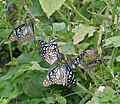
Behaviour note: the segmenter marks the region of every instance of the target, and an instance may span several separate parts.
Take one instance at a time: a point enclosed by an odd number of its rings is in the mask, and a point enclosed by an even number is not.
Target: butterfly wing
[[[49,46],[45,41],[41,40],[39,40],[39,44],[41,47],[41,55],[42,59],[46,61],[47,63],[48,57],[46,54],[48,50],[48,46]]]
[[[9,40],[13,41],[21,39],[20,38],[20,36],[22,33],[23,28],[24,30],[25,24],[23,24],[19,26],[12,31],[8,38],[9,38]]]
[[[82,59],[84,55],[84,52],[81,52],[73,61],[72,63],[72,61],[68,63],[70,67],[74,70],[80,63],[80,62]]]
[[[53,64],[57,59],[58,61],[59,54],[59,50],[58,49],[57,42],[53,39],[55,38],[50,38],[49,45],[49,49],[48,53],[49,55],[49,59],[48,63],[49,63]]]
[[[72,69],[70,68],[68,64],[65,64],[66,72],[67,80],[67,84],[65,85],[76,86],[77,84],[76,85],[77,82]]]
[[[57,66],[49,72],[48,73],[46,77],[43,82],[43,86],[47,87],[48,86],[53,85],[51,84],[56,84],[61,85],[62,84],[64,86],[66,82],[66,71],[61,65],[60,63],[58,66]]]

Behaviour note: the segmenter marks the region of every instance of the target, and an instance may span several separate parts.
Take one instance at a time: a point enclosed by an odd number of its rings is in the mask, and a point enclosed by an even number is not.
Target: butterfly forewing
[[[66,73],[65,69],[60,65],[62,64],[60,64],[57,66],[49,72],[48,73],[46,77],[43,82],[43,86],[47,87],[48,86],[53,85],[51,84],[56,84],[61,85],[62,84],[64,86],[66,82]]]

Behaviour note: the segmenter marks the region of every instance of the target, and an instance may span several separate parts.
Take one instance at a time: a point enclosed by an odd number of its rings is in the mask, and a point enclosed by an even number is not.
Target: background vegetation
[[[55,104],[86,104],[119,104],[120,100],[119,94],[120,80],[120,52],[119,48],[120,44],[120,0],[5,0],[0,0],[0,104]],[[54,37],[58,43],[60,48],[60,52],[66,57],[72,61],[81,50],[85,51],[85,50],[94,48],[98,50],[99,54],[105,53],[103,58],[108,60],[106,61],[107,67],[101,65],[96,68],[92,70],[81,70],[79,66],[75,72],[75,77],[76,75],[78,83],[77,87],[66,87],[55,85],[46,88],[42,86],[43,79],[45,78],[48,70],[52,69],[55,65],[49,65],[41,60],[40,52],[40,48],[38,44],[31,40],[24,44],[20,44],[17,42],[11,42],[7,39],[12,30],[26,21],[31,18],[35,18],[35,30],[36,40],[41,39],[48,41],[49,37]],[[101,93],[98,92],[98,88],[101,86],[106,86],[105,91]]]

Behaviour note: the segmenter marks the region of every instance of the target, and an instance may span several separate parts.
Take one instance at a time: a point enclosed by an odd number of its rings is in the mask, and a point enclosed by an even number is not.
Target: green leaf
[[[56,98],[56,102],[57,101],[61,104],[67,104],[67,102],[65,98],[61,96],[57,96]]]
[[[42,9],[39,3],[39,0],[31,0],[33,4],[34,5],[30,6],[29,10],[30,10],[33,16],[44,16],[45,14]]]
[[[63,4],[66,0],[39,0],[40,3],[43,10],[49,18],[52,14],[53,13],[56,11],[54,10],[58,10]]]
[[[43,72],[38,71],[34,71],[34,73],[30,73],[33,75],[28,77],[32,77],[24,81],[23,86],[23,90],[26,95],[30,97],[43,97],[44,93],[46,90],[46,88],[42,87],[43,85],[42,84],[44,76],[45,78],[45,73]]]
[[[10,95],[12,88],[13,90],[13,87],[10,82],[6,81],[4,81],[3,84],[4,85],[0,90],[0,97],[9,97],[9,93]]]
[[[55,103],[55,99],[52,97],[45,97],[47,98],[43,98],[40,100],[45,102],[45,104],[54,104]]]
[[[120,54],[117,58],[116,56],[116,61],[119,62],[120,62]]]
[[[83,40],[84,40],[85,37],[88,33],[89,38],[91,36],[93,36],[93,34],[95,31],[95,27],[81,24],[78,25],[80,26],[77,26],[71,30],[73,31],[71,32],[75,33],[73,37],[74,42],[73,43],[73,44],[77,44]]]
[[[66,43],[65,45],[61,45],[60,48],[61,53],[63,53],[67,55],[76,55],[75,49],[72,43]]]
[[[11,33],[11,29],[0,29],[0,37],[7,39],[9,34]]]
[[[105,43],[106,41],[106,44],[104,45],[108,46],[112,45],[114,47],[119,47],[120,45],[120,36],[118,35],[119,36],[114,36],[110,38],[106,39]]]
[[[63,30],[66,26],[64,22],[60,22],[62,23],[55,23],[51,24],[53,25],[53,30],[55,31],[59,31]]]
[[[28,53],[23,53],[18,57],[18,61],[21,63],[28,63],[32,61],[32,56]]]
[[[13,73],[16,73],[19,68],[17,66],[15,67],[10,69],[5,76],[1,77],[1,80],[7,80],[11,78],[13,78],[11,77],[15,74]]]
[[[41,87],[37,85],[35,85],[35,84],[30,81],[32,80],[26,80],[23,84],[23,90],[26,95],[30,97],[42,97],[44,95]]]

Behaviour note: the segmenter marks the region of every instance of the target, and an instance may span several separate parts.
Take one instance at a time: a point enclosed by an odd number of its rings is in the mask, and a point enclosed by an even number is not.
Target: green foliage
[[[43,10],[49,18],[52,14],[53,12],[54,14],[55,10],[59,9],[63,4],[66,0],[56,0],[58,1],[54,0],[50,0],[52,1],[46,0],[47,1],[41,0],[39,0],[40,3]]]
[[[120,4],[119,0],[62,0],[1,0],[0,3],[0,67],[0,104],[119,104],[120,100],[120,95],[114,94],[117,93],[120,86],[120,49],[119,51],[120,43]],[[42,86],[43,81],[46,76],[48,71],[52,69],[57,64],[50,65],[43,61],[40,54],[40,48],[37,41],[35,41],[32,39],[23,44],[17,42],[11,42],[7,39],[9,35],[14,28],[20,25],[33,17],[35,21],[35,40],[44,39],[47,43],[50,37],[54,37],[58,43],[59,49],[62,54],[66,58],[63,58],[64,62],[67,57],[70,60],[74,59],[79,53],[81,51],[89,49],[98,49],[99,54],[103,53],[104,55],[99,55],[105,60],[106,68],[103,64],[94,69],[86,70],[82,69],[81,70],[79,66],[75,71],[75,75],[78,82],[77,87],[68,87],[60,85],[53,85],[46,88]],[[101,85],[106,86],[105,90],[102,92],[98,92],[98,89]]]

